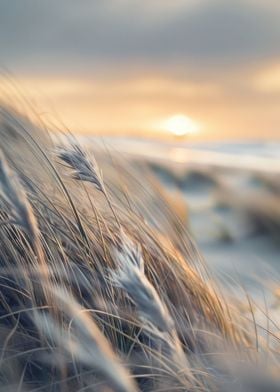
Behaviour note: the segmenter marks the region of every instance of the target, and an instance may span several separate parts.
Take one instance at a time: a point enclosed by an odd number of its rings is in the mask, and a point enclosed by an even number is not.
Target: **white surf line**
[[[232,169],[274,174],[280,174],[280,159],[253,155],[249,155],[242,153],[238,154],[194,149],[179,147],[159,147],[154,145],[148,146],[141,146],[139,142],[139,145],[130,146],[130,148],[116,144],[114,146],[114,150],[136,157],[143,157],[153,162],[160,161],[166,164],[171,162],[179,165],[186,164],[207,167],[223,168]]]
[[[170,158],[179,163],[194,163],[197,165],[221,167],[231,169],[245,170],[269,173],[280,174],[280,159],[260,156],[253,155],[228,153],[205,150],[175,148],[170,151]]]

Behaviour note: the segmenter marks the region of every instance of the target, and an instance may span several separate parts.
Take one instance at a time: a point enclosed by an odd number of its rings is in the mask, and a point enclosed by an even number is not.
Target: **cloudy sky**
[[[280,0],[274,0],[72,0],[16,0],[10,1],[0,0],[0,67],[3,71],[0,77],[0,84],[7,86],[6,70],[13,73],[27,96],[35,100],[45,112],[55,112],[72,130],[80,132],[103,132],[123,134],[164,134],[172,130],[167,125],[174,116],[186,117],[189,121],[179,125],[188,127],[195,124],[196,132],[193,136],[202,139],[255,137],[275,138],[280,136]]]

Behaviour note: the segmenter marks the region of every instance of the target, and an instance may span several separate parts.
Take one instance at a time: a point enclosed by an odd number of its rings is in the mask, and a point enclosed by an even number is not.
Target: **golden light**
[[[162,122],[161,127],[164,130],[174,135],[175,136],[185,136],[196,133],[199,131],[199,127],[198,123],[193,120],[189,117],[185,115],[181,114],[177,114],[168,118]]]

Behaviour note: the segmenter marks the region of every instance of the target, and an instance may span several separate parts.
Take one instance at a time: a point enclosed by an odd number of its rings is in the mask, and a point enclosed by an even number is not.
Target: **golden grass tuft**
[[[255,336],[256,326],[247,320],[233,303],[228,302],[216,286],[206,268],[193,241],[185,230],[178,216],[185,218],[182,209],[161,192],[144,165],[136,167],[117,156],[96,152],[96,158],[71,136],[70,142],[63,138],[62,143],[54,142],[47,132],[16,113],[3,107],[1,111],[0,132],[0,146],[2,151],[0,171],[0,293],[1,297],[0,310],[0,389],[7,391],[116,391],[120,392],[169,390],[196,391],[238,390],[239,386],[251,384],[240,370],[240,363],[249,369],[262,368],[263,358],[271,358],[276,363],[278,354],[275,348],[269,349],[259,336]]]

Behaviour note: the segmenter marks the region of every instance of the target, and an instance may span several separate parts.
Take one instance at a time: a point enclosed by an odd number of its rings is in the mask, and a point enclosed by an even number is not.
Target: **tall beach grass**
[[[52,139],[46,126],[36,125],[26,116],[2,105],[0,115],[0,309],[0,390],[7,391],[240,391],[280,390],[277,375],[279,350],[277,333],[268,330],[261,334],[251,309],[251,315],[245,315],[239,306],[228,298],[214,282],[195,245],[178,218],[164,193],[145,165],[136,167],[118,156],[97,152],[94,157],[90,146],[84,146],[72,136]]]

